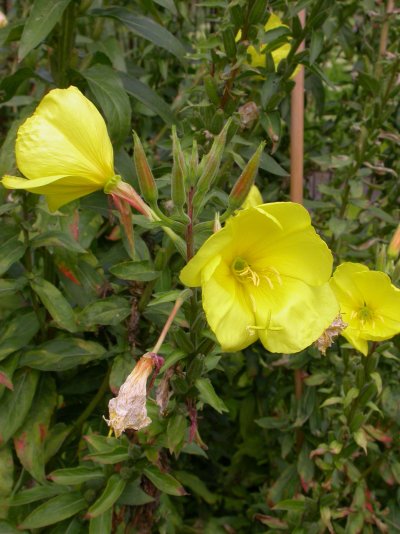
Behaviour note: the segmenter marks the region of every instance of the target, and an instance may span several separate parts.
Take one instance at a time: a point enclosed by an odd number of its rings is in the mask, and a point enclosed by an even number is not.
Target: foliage
[[[267,141],[256,180],[265,202],[288,200],[290,94],[294,84],[292,77],[301,62],[306,72],[305,205],[311,212],[314,226],[332,249],[336,263],[352,260],[389,273],[396,284],[400,278],[400,267],[385,251],[399,220],[399,184],[398,27],[381,2],[306,0],[294,2],[255,0],[139,0],[135,3],[79,0],[42,0],[9,2],[8,24],[1,29],[1,175],[16,173],[14,149],[17,129],[51,88],[75,85],[103,112],[114,148],[116,172],[134,188],[140,189],[131,139],[132,128],[141,140],[158,188],[158,221],[133,213],[134,246],[124,217],[100,191],[51,213],[44,199],[23,191],[11,192],[1,187],[0,272],[0,532],[97,533],[246,533],[250,532],[341,533],[400,532],[399,456],[400,396],[399,339],[370,344],[368,356],[361,355],[341,337],[323,357],[314,346],[294,355],[271,354],[258,343],[236,353],[222,353],[203,315],[199,289],[184,303],[158,353],[165,359],[146,403],[151,426],[116,437],[107,436],[107,406],[141,355],[152,350],[182,288],[178,275],[184,266],[187,214],[176,189],[183,168],[189,181],[196,177],[196,145],[201,156],[208,154],[221,130],[227,138],[224,152],[220,152],[213,187],[199,199],[190,251],[197,250],[212,232],[216,212],[225,221],[231,188],[262,141]],[[248,64],[247,46],[264,42],[265,66],[256,68]],[[270,10],[279,15],[286,26],[264,33]],[[288,56],[275,66],[271,52],[291,43]],[[293,371],[302,373],[303,392],[295,394]],[[390,21],[386,52],[382,44],[387,17]],[[307,9],[306,26],[302,29],[297,13]],[[165,406],[161,413],[155,399],[157,389]],[[295,52],[304,38],[305,51]]]

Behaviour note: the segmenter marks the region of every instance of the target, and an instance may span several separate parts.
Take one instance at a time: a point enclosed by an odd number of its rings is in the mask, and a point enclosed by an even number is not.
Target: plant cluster
[[[81,0],[12,0],[0,20],[0,112],[2,119],[0,210],[0,534],[24,532],[67,533],[209,534],[273,532],[354,534],[400,532],[400,383],[400,332],[399,191],[399,31],[392,2],[307,0],[285,2],[281,0],[139,0],[135,3]],[[290,97],[298,71],[305,68],[305,207],[289,201],[289,149]],[[298,17],[306,9],[305,25]]]

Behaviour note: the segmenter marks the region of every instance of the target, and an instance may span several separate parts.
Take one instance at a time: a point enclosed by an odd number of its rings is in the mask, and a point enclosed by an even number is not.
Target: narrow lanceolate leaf
[[[87,505],[86,501],[84,500],[79,492],[71,492],[71,493],[59,495],[42,504],[27,516],[18,527],[20,529],[32,529],[41,528],[59,522],[76,514],[83,510]]]
[[[10,235],[6,240],[1,242],[0,268],[0,275],[4,274],[14,263],[21,259],[26,249],[25,245],[20,241],[18,239],[18,235]]]
[[[216,411],[220,413],[229,411],[228,409],[223,401],[217,395],[212,384],[208,378],[198,378],[195,383],[196,387],[200,393],[200,397],[202,401],[208,404],[213,407]]]
[[[23,423],[30,409],[37,385],[39,373],[31,369],[24,369],[17,372],[14,381],[14,391],[7,390],[4,395],[1,402],[2,406],[0,412],[0,446],[9,440]]]
[[[128,300],[121,297],[114,296],[108,298],[102,299],[94,302],[85,307],[80,314],[78,318],[79,323],[89,327],[95,325],[116,325],[122,322],[125,318],[129,316],[131,312],[131,307]]]
[[[138,100],[162,118],[166,124],[170,125],[174,123],[175,119],[170,107],[155,91],[141,81],[135,78],[134,76],[123,73],[119,73],[125,90],[128,94]]]
[[[105,474],[101,468],[96,468],[84,466],[77,466],[79,467],[60,469],[54,471],[47,477],[52,480],[57,484],[62,485],[76,485],[93,480],[104,478]]]
[[[148,468],[144,469],[144,473],[149,480],[161,491],[170,495],[178,496],[182,496],[187,494],[187,493],[181,484],[172,476],[170,474],[161,472],[157,467],[153,466],[149,466]]]
[[[39,323],[35,313],[31,312],[25,313],[19,312],[14,318],[4,321],[0,330],[0,361],[4,359],[9,355],[26,346],[38,331],[39,327]]]
[[[186,51],[180,41],[172,34],[162,26],[155,22],[151,19],[146,17],[134,15],[131,11],[122,7],[112,7],[105,9],[95,9],[90,12],[95,16],[100,16],[113,18],[124,24],[132,32],[148,40],[157,46],[163,48],[171,53],[181,60],[185,57]]]
[[[30,282],[32,289],[39,297],[53,319],[58,326],[70,332],[75,332],[77,329],[74,314],[72,308],[59,289],[52,284],[45,280],[40,278],[36,278]]]
[[[42,376],[31,407],[25,422],[20,430],[14,437],[14,442],[15,450],[20,461],[24,468],[37,480],[42,482],[45,478],[45,442],[51,417],[57,402],[57,394],[54,379],[49,375]]]
[[[65,9],[72,0],[53,0],[50,2],[47,0],[35,0],[32,7],[30,14],[25,24],[20,43],[18,54],[19,62],[34,48],[47,37],[61,17]]]
[[[100,515],[95,517],[90,520],[89,525],[89,534],[108,534],[112,531],[112,527],[113,509],[111,506],[109,509]]]
[[[101,495],[89,509],[86,515],[89,518],[94,518],[99,516],[111,508],[121,495],[125,488],[127,481],[121,478],[118,474],[113,474],[108,480],[106,487]]]
[[[27,365],[32,368],[38,369],[44,371],[62,371],[70,369],[79,365],[85,364],[93,360],[104,358],[105,352],[104,347],[98,343],[71,337],[63,337],[54,339],[41,345],[36,349],[25,352],[21,357],[20,366]]]
[[[123,87],[122,82],[118,74],[110,67],[98,64],[91,67],[87,70],[83,71],[82,74],[86,79],[92,92],[102,109],[107,120],[110,136],[113,142],[117,145],[121,145],[129,134],[131,118],[131,107],[129,99]]]
[[[21,506],[41,500],[50,498],[60,494],[70,493],[70,488],[54,484],[48,484],[46,485],[38,485],[33,488],[27,489],[20,492],[15,495],[12,499],[10,506],[17,507]]]

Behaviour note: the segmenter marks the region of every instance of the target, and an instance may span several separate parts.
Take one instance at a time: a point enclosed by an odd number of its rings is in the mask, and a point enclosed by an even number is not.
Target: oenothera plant
[[[209,201],[221,188],[219,177],[224,150],[230,137],[231,119],[214,139],[208,152],[200,160],[196,143],[189,152],[182,149],[176,130],[172,130],[173,164],[170,177],[170,202],[168,210],[159,205],[159,190],[138,135],[134,134],[134,160],[142,197],[114,171],[113,152],[104,120],[93,104],[75,87],[54,90],[44,97],[34,114],[19,128],[16,146],[16,160],[23,177],[4,176],[2,183],[8,189],[22,189],[45,196],[51,210],[55,211],[73,201],[101,189],[113,199],[129,243],[128,253],[139,264],[129,205],[142,214],[133,220],[148,232],[164,232],[169,257],[174,246],[181,258],[180,283],[194,288],[201,287],[201,298],[196,290],[184,290],[177,279],[169,281],[169,290],[155,304],[176,303],[167,311],[165,324],[155,323],[154,330],[162,329],[157,342],[127,371],[121,372],[105,418],[117,438],[107,437],[107,425],[98,420],[103,434],[88,434],[87,464],[71,469],[57,469],[51,473],[56,495],[26,515],[20,524],[20,528],[40,528],[56,522],[45,513],[51,505],[66,510],[61,520],[85,510],[92,533],[102,525],[111,528],[112,508],[115,503],[152,499],[156,490],[175,496],[186,494],[182,485],[208,495],[198,479],[180,471],[175,478],[169,472],[170,459],[161,451],[165,446],[173,453],[203,454],[206,447],[201,437],[198,410],[208,403],[219,413],[229,411],[206,374],[217,367],[221,351],[237,353],[259,340],[269,353],[292,354],[303,350],[316,342],[324,353],[340,331],[362,353],[371,357],[378,341],[388,339],[400,331],[399,291],[385,274],[371,271],[359,264],[344,263],[330,281],[333,259],[330,250],[312,227],[309,214],[302,206],[288,202],[264,204],[253,184],[264,148],[263,142],[248,162],[227,196],[222,213],[210,213]],[[66,320],[57,313],[57,304],[64,302],[58,291],[56,302],[51,302],[45,290],[37,287],[35,272],[30,270],[31,285],[56,324]],[[348,401],[348,421],[357,445],[366,449],[366,429],[356,426],[358,394]],[[135,279],[137,265],[128,264],[113,271],[124,280]],[[21,461],[34,478],[43,479],[20,450]],[[144,295],[144,307],[149,301],[154,287],[150,275]],[[314,455],[342,450],[331,445],[314,450]],[[118,466],[115,473],[106,472],[107,468],[93,469],[92,463]],[[69,495],[57,488],[63,484],[80,487]],[[98,395],[104,396],[110,378],[106,376]],[[79,427],[79,423],[59,439],[69,439]],[[108,482],[90,485],[95,479],[103,480],[106,474]],[[166,261],[158,251],[155,262]],[[364,376],[359,385],[361,392],[366,384]],[[72,332],[77,327],[71,320],[68,324]],[[368,353],[368,340],[375,342]],[[31,500],[22,491],[20,499]],[[298,433],[298,447],[303,437]],[[80,484],[87,484],[82,494]]]

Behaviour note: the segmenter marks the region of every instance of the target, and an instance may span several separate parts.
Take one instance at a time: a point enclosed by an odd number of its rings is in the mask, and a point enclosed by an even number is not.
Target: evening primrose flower
[[[250,57],[250,65],[253,67],[266,67],[266,57],[264,52],[266,48],[267,44],[262,44],[257,48],[252,45],[248,46],[247,52]],[[290,43],[286,43],[271,52],[271,54],[276,70],[280,62],[287,57],[290,51],[291,47]],[[265,32],[267,32],[279,28],[289,28],[287,25],[283,24],[280,18],[276,15],[272,13],[264,27]],[[242,34],[241,29],[236,36],[236,41],[240,41]]]
[[[269,351],[291,353],[302,350],[316,340],[332,322],[339,312],[338,304],[328,283],[332,268],[332,257],[331,252],[312,227],[309,214],[300,204],[288,202],[261,205],[242,210],[228,220],[226,226],[209,238],[181,272],[181,281],[188,286],[201,286],[204,310],[208,322],[224,351],[234,351],[242,349],[259,339]]]
[[[382,272],[369,270],[367,266],[357,263],[345,262],[338,266],[330,282],[332,288],[339,302],[343,319],[348,325],[341,334],[358,350],[366,356],[368,352],[368,340],[375,341],[380,341],[389,339],[400,332],[400,290],[392,284],[388,275]]]
[[[16,143],[16,161],[19,169],[26,178],[5,175],[1,181],[5,187],[11,189],[24,189],[33,193],[45,195],[50,209],[54,211],[67,203],[101,189],[110,194],[118,196],[128,202],[144,214],[149,215],[149,209],[136,192],[129,184],[122,182],[121,177],[115,173],[113,162],[113,150],[103,118],[93,103],[89,100],[75,87],[71,86],[67,89],[54,89],[43,98],[33,115],[22,124],[18,131]]]

